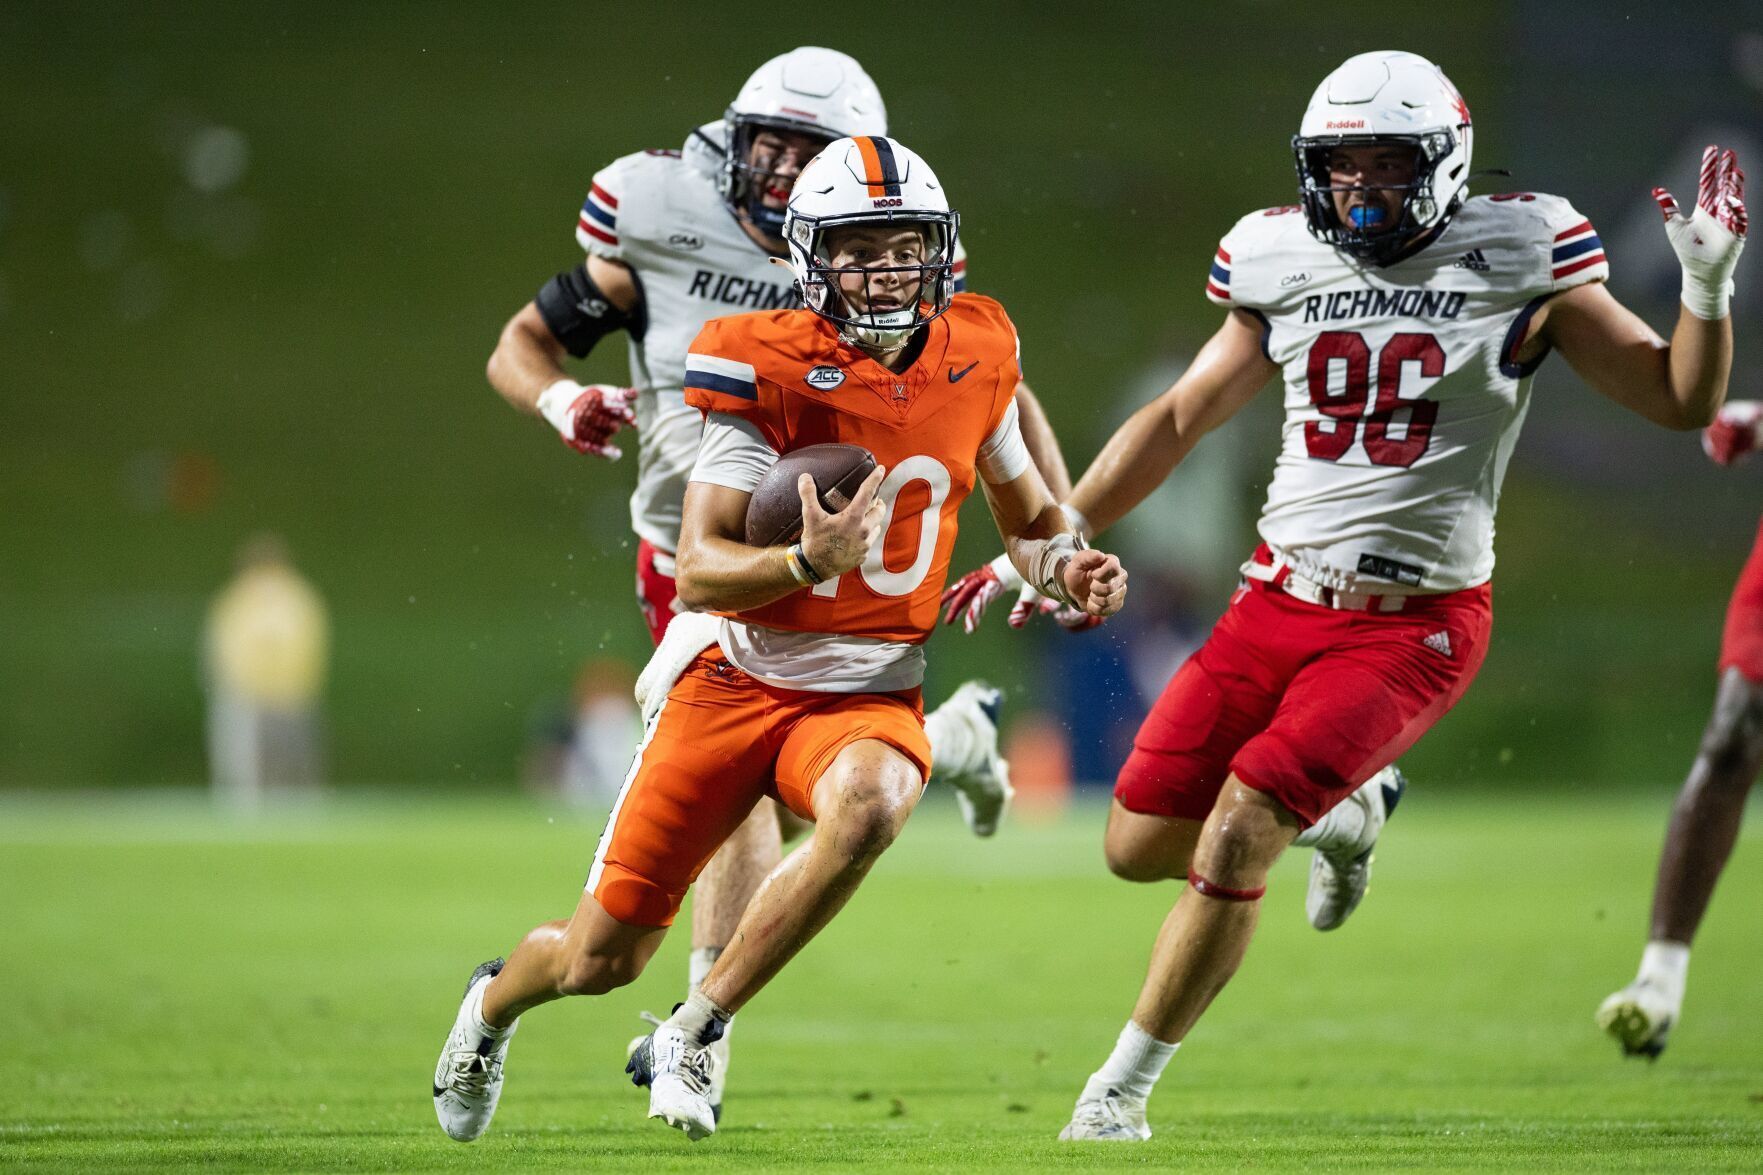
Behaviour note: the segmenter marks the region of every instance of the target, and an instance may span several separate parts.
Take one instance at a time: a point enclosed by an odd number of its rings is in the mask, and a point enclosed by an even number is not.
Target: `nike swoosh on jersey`
[[[977,365],[977,359],[959,372],[958,372],[951,366],[948,373],[948,378],[951,383],[958,382],[974,369]]]

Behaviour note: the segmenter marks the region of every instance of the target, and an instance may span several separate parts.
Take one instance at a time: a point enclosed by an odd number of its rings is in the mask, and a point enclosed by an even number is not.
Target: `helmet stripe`
[[[881,178],[885,195],[897,196],[901,194],[900,178],[896,161],[891,142],[886,137],[871,137],[880,166]]]
[[[861,136],[854,139],[863,160],[869,195],[875,197],[888,195],[897,196],[901,194],[897,167],[891,145],[885,138],[874,136]]]

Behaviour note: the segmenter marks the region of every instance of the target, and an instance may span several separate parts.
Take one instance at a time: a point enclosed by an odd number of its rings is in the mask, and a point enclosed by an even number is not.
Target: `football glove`
[[[569,380],[560,380],[545,389],[538,398],[538,411],[558,432],[566,445],[580,453],[616,461],[622,454],[621,449],[610,441],[620,429],[635,425],[635,416],[631,406],[638,394],[636,389],[597,384],[584,386]]]
[[[1045,596],[1026,583],[1006,555],[1001,555],[990,563],[964,576],[946,590],[942,598],[945,609],[943,624],[952,625],[959,616],[966,634],[974,632],[987,608],[1006,593],[1015,592],[1018,598],[1009,613],[1008,622],[1012,628],[1022,628],[1036,614],[1049,615],[1063,627],[1073,631],[1088,629],[1102,623],[1102,618],[1091,616],[1079,609]]]
[[[1684,217],[1671,193],[1661,186],[1652,193],[1664,216],[1666,232],[1683,268],[1682,301],[1692,314],[1709,321],[1728,317],[1733,286],[1732,274],[1745,242],[1749,219],[1742,199],[1745,174],[1737,166],[1734,152],[1711,145],[1704,150],[1696,203],[1691,215]]]
[[[1709,458],[1719,465],[1729,466],[1758,447],[1759,422],[1763,422],[1763,401],[1742,400],[1728,402],[1720,410],[1715,421],[1702,432],[1702,446]]]

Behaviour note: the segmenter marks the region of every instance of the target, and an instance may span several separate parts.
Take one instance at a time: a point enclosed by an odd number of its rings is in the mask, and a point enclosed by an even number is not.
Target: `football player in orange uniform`
[[[953,289],[957,218],[926,162],[892,139],[870,136],[837,140],[802,171],[789,202],[785,233],[805,309],[753,313],[709,322],[689,349],[684,387],[707,422],[684,502],[676,584],[687,607],[721,617],[701,625],[678,617],[652,663],[682,666],[662,694],[601,839],[575,915],[530,931],[507,961],[484,964],[470,982],[443,1057],[466,1056],[467,1064],[436,1071],[435,1106],[452,1137],[475,1138],[487,1128],[500,1093],[506,1048],[523,1011],[566,995],[603,993],[633,981],[660,944],[690,885],[720,844],[767,794],[818,826],[818,835],[775,869],[746,909],[732,941],[694,992],[633,1054],[629,1071],[650,1089],[650,1114],[698,1139],[713,1132],[710,1047],[728,1022],[843,906],[914,808],[931,767],[920,696],[925,642],[936,621],[962,502],[980,479],[1015,568],[1042,593],[1095,617],[1116,613],[1125,599],[1126,575],[1115,558],[1083,547],[1028,456],[1013,395],[1020,379],[1016,332],[997,302]],[[751,492],[782,454],[823,441],[863,445],[879,463],[843,511],[827,514],[802,476],[803,537],[791,546],[753,547],[742,541]]]

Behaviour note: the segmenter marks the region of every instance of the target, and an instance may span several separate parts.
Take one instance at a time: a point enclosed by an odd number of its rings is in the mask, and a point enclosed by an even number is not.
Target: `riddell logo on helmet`
[[[780,105],[779,110],[780,113],[811,121],[819,122],[819,117],[816,113]]]
[[[1326,129],[1363,129],[1366,125],[1365,120],[1361,119],[1353,120],[1330,120],[1326,122]]]

